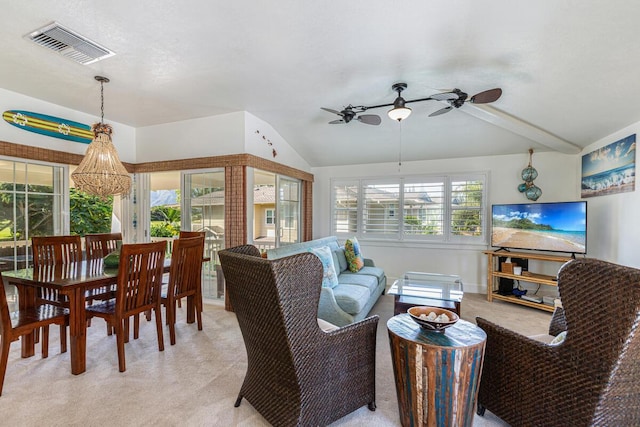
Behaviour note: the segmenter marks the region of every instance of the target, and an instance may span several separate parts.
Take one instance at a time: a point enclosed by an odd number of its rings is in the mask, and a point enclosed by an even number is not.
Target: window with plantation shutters
[[[359,183],[357,180],[352,182],[337,182],[332,185],[332,233],[337,235],[342,234],[355,235],[358,230],[358,217]]]
[[[352,236],[407,241],[442,242],[480,244],[486,244],[486,185],[487,175],[483,173],[464,175],[436,175],[340,180],[332,180],[332,234],[344,237]]]
[[[477,237],[482,235],[484,188],[484,182],[477,179],[456,179],[454,178],[451,183],[451,234],[457,236],[462,236]]]
[[[399,181],[395,183],[386,183],[378,181],[364,181],[362,184],[362,234],[371,236],[378,235],[398,235],[401,215],[399,211],[400,195],[399,193],[400,185]]]
[[[427,238],[435,236],[443,236],[445,230],[444,223],[445,207],[444,203],[445,191],[445,183],[443,177],[434,177],[430,179],[425,178],[418,180],[405,180],[403,188],[403,235],[407,238]]]

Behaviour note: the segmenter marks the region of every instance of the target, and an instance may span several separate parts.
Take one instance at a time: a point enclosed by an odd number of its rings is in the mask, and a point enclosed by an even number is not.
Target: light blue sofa
[[[386,285],[386,276],[383,270],[375,266],[371,259],[364,259],[364,267],[356,273],[349,271],[344,251],[344,246],[339,243],[337,237],[331,236],[310,241],[283,246],[279,248],[267,250],[267,259],[276,259],[307,251],[311,248],[327,246],[331,249],[335,268],[338,275],[338,284],[335,288],[322,287],[321,292],[317,317],[338,326],[344,326],[365,318],[377,300],[384,292]]]

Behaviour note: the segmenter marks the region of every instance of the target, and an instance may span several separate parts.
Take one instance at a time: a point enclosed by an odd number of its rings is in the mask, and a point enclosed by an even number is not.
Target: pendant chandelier
[[[71,176],[76,186],[79,190],[91,195],[95,195],[104,199],[109,195],[128,194],[131,187],[131,177],[121,162],[111,139],[112,127],[104,122],[104,83],[110,82],[108,78],[100,76],[94,76],[101,85],[101,122],[92,126],[94,137],[88,148],[85,156]]]

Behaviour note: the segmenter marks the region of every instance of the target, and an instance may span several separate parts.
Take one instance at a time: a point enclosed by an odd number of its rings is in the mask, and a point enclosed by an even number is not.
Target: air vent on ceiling
[[[34,31],[27,35],[26,38],[44,47],[57,52],[77,62],[87,65],[109,57],[115,55],[115,53],[104,47],[64,27],[56,22],[52,23]]]

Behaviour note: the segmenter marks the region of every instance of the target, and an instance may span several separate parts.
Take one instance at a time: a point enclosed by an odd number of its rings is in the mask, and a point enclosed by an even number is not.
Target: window
[[[275,214],[275,210],[273,209],[266,209],[265,212],[265,223],[268,225],[274,225],[275,221],[274,220]]]
[[[3,259],[0,269],[4,270],[27,267],[31,257],[28,250],[32,236],[63,234],[68,233],[68,203],[65,199],[64,189],[68,186],[65,177],[66,168],[57,165],[7,159],[0,159],[0,255]]]
[[[370,236],[381,235],[393,235],[397,234],[400,221],[395,213],[398,209],[400,201],[399,197],[400,185],[399,181],[394,183],[386,183],[383,181],[362,181],[362,201],[363,205],[362,218],[362,233]],[[390,215],[392,211],[394,214]]]
[[[465,175],[414,176],[395,178],[332,180],[331,196],[332,210],[332,234],[347,236],[356,235],[362,238],[378,238],[408,241],[420,241],[470,243],[486,244],[485,233],[486,174],[471,174]]]

